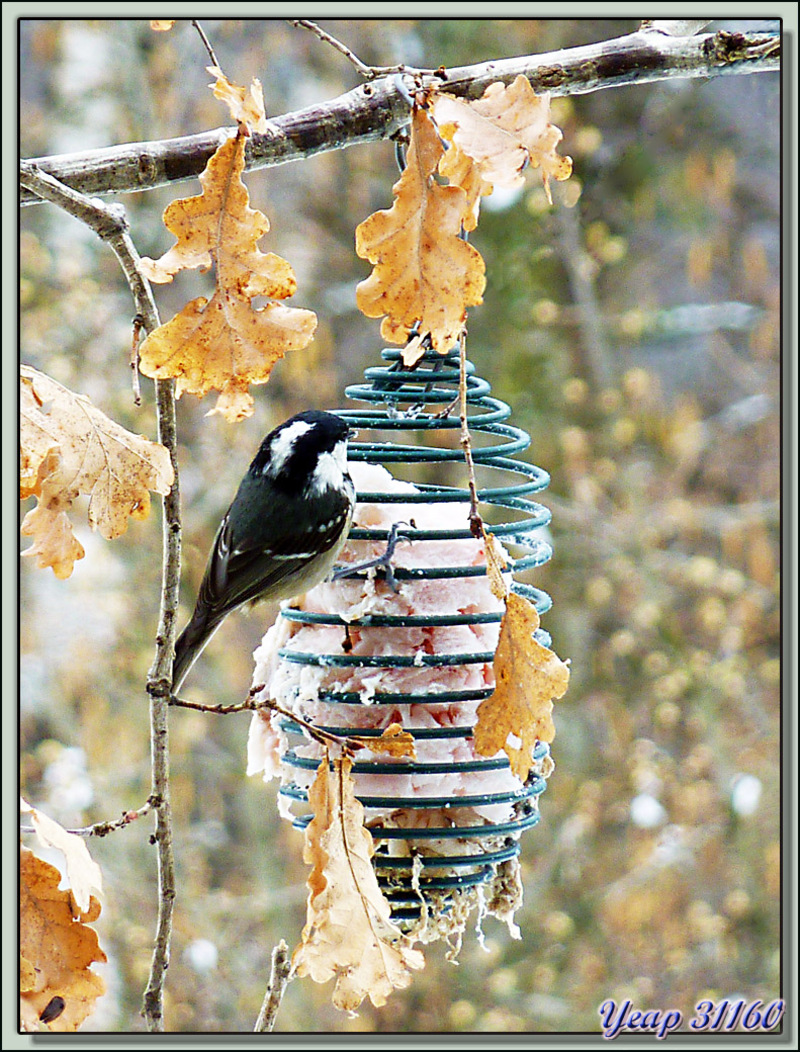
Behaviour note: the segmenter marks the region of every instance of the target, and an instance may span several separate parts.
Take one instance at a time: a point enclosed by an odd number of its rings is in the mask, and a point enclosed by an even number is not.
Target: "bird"
[[[187,674],[217,628],[230,612],[247,603],[291,598],[308,590],[328,577],[348,535],[356,500],[355,488],[347,466],[347,439],[353,434],[344,418],[333,413],[306,409],[280,424],[265,437],[217,530],[191,619],[176,640],[173,666],[172,695],[179,691]]]

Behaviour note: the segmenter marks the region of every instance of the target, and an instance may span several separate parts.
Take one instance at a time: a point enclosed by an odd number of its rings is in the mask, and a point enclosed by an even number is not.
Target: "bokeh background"
[[[473,241],[488,265],[485,303],[470,313],[469,356],[532,437],[531,459],[549,471],[554,559],[533,578],[555,598],[545,623],[559,655],[572,659],[571,689],[556,708],[555,770],[542,801],[542,823],[523,836],[522,941],[487,920],[483,946],[470,930],[455,968],[440,944],[428,948],[426,969],[379,1011],[366,1004],[354,1019],[331,1008],[330,989],[305,980],[289,984],[276,1029],[291,1032],[597,1032],[599,1003],[609,997],[690,1014],[701,997],[771,1001],[781,993],[780,912],[780,80],[774,73],[624,87],[552,102],[575,172],[550,209],[535,174],[521,193],[487,199]],[[157,620],[161,541],[158,510],[113,544],[80,529],[87,554],[66,582],[21,560],[21,783],[26,798],[66,825],[84,825],[141,805],[149,789],[148,711],[144,688]],[[172,782],[179,892],[166,1006],[169,1030],[210,1032],[251,1030],[261,1004],[275,942],[299,940],[307,897],[300,836],[276,816],[275,786],[244,776],[248,717],[172,712]],[[279,363],[250,420],[237,427],[205,414],[211,405],[185,396],[178,406],[185,533],[183,593],[187,616],[217,523],[264,432],[300,408],[344,405],[344,389],[379,357],[378,323],[357,313],[354,288],[370,269],[354,253],[353,230],[374,209],[389,206],[397,171],[389,142],[354,147],[246,176],[252,202],[272,219],[265,247],[288,258],[299,276],[296,304],[316,310],[321,323],[311,348]],[[207,55],[188,21],[158,35],[143,21],[20,21],[21,156],[29,157],[188,134],[228,122],[208,88]],[[21,211],[21,359],[49,373],[132,430],[154,436],[152,384],[143,378],[144,405],[133,406],[128,367],[133,306],[115,259],[81,224],[45,204]],[[579,45],[631,32],[637,23],[619,20],[407,20],[322,22],[367,63],[449,66]],[[106,900],[99,926],[109,992],[88,1024],[93,1030],[138,1031],[155,921],[155,859],[148,820],[89,846],[105,872]],[[227,76],[240,84],[260,76],[271,115],[331,98],[360,82],[349,62],[309,33],[277,20],[203,22]],[[251,655],[273,612],[230,617],[208,649],[185,693],[202,702],[236,702],[250,685]],[[171,198],[198,192],[198,182],[122,198],[140,254],[158,257],[172,242],[160,214]],[[207,286],[207,277],[186,274],[155,292],[164,321]],[[777,22],[724,22],[712,28],[778,31]]]

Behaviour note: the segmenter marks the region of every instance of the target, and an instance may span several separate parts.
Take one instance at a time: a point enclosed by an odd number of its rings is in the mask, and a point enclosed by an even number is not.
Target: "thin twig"
[[[141,331],[143,330],[144,321],[141,315],[136,315],[133,320],[133,330],[130,365],[131,369],[132,386],[134,398],[134,403],[138,408],[141,404],[141,392],[139,366],[139,348]]]
[[[305,19],[288,19],[289,24],[294,27],[308,29],[323,41],[329,44],[348,59],[362,76],[370,80],[386,75],[398,73],[407,73],[412,76],[421,75],[433,76],[435,71],[412,68],[403,64],[385,67],[370,66],[360,60],[351,49],[323,29],[313,21]]]
[[[70,834],[84,838],[97,837],[103,837],[113,832],[126,827],[145,815],[157,806],[157,801],[151,796],[140,809],[124,811],[120,819],[99,822],[87,827],[73,828],[65,830]],[[32,826],[20,826],[20,833],[33,833],[37,830]]]
[[[253,1032],[272,1032],[275,1023],[275,1019],[286,987],[291,978],[291,960],[286,942],[282,938],[272,951],[271,972],[264,1000],[262,1005]]]
[[[470,500],[469,522],[472,535],[480,539],[483,535],[483,522],[478,507],[478,497],[474,461],[472,455],[471,438],[468,424],[466,358],[466,337],[463,333],[459,344],[460,366],[459,389],[459,411],[461,427],[460,443],[463,451],[467,469]]]
[[[170,453],[175,480],[169,493],[162,499],[163,515],[162,526],[163,540],[162,589],[155,659],[148,677],[147,690],[150,697],[151,749],[151,791],[149,799],[156,814],[154,841],[157,847],[158,881],[158,919],[150,977],[144,998],[144,1013],[148,1030],[163,1031],[163,986],[169,959],[175,886],[175,873],[169,793],[168,712],[169,689],[172,678],[173,645],[178,604],[181,534],[174,385],[174,380],[162,380],[155,383],[158,439]],[[80,194],[29,162],[21,161],[19,182],[30,191],[60,207],[89,226],[115,253],[128,282],[142,327],[148,334],[160,325],[159,317],[149,284],[140,271],[140,258],[131,239],[125,210],[118,204],[108,205]]]
[[[423,86],[447,84],[448,93],[475,99],[493,81],[509,83],[523,73],[537,92],[549,91],[553,96],[582,94],[615,87],[673,79],[707,78],[719,76],[780,71],[781,38],[774,34],[732,34],[724,32],[684,37],[649,31],[545,54],[523,56],[437,71],[430,82],[423,76]],[[357,144],[392,138],[408,122],[409,108],[392,74],[359,86],[333,100],[270,119],[268,133],[251,135],[246,152],[246,170],[269,167]],[[38,159],[37,163],[62,181],[90,195],[143,191],[199,176],[218,147],[230,136],[230,127],[170,140],[137,143]],[[39,198],[23,188],[20,204],[38,203]]]
[[[195,28],[199,34],[207,50],[213,65],[218,68],[222,69],[217,59],[213,49],[200,23],[197,19],[192,19],[191,23]]]
[[[183,700],[173,695],[168,701],[171,706],[209,713],[226,715],[241,712],[265,710],[273,711],[296,723],[306,731],[310,737],[325,747],[335,744],[346,750],[353,751],[364,747],[364,741],[354,736],[342,737],[322,730],[292,711],[284,708],[271,699],[256,700],[255,695],[264,689],[264,684],[252,687],[247,698],[242,702],[226,705],[221,704],[211,705]]]

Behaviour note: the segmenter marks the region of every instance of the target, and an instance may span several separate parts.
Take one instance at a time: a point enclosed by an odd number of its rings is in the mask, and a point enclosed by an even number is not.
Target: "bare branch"
[[[212,65],[218,68],[221,68],[218,61],[212,46],[200,23],[197,19],[192,19],[191,23],[198,33],[209,55]]]
[[[126,827],[145,815],[158,805],[158,801],[151,796],[140,809],[124,811],[118,820],[99,822],[87,827],[73,828],[65,830],[70,834],[84,838],[97,837],[103,837],[113,832]],[[20,833],[35,833],[36,829],[32,826],[20,826]]]
[[[545,54],[516,57],[446,70],[420,77],[422,84],[445,85],[454,95],[476,97],[493,81],[511,82],[519,73],[527,76],[535,90],[556,95],[580,94],[623,85],[648,83],[673,78],[699,78],[780,70],[781,38],[773,34],[743,34],[726,32],[678,37],[650,29],[602,42]],[[409,120],[409,106],[393,75],[363,84],[331,101],[271,119],[268,133],[251,135],[247,145],[246,164],[247,169],[270,167],[352,145],[392,138]],[[198,176],[221,143],[233,133],[229,127],[176,139],[132,144],[40,159],[35,163],[64,183],[89,195],[142,191]],[[20,196],[21,204],[32,204],[40,199],[24,187]]]
[[[289,24],[296,28],[304,28],[309,30],[321,40],[329,44],[348,59],[362,76],[371,80],[383,75],[407,72],[413,75],[422,72],[402,65],[390,67],[373,67],[364,63],[345,45],[312,21],[305,19],[290,19]],[[426,71],[432,75],[434,71]]]
[[[254,1032],[272,1032],[285,988],[291,977],[291,960],[286,942],[282,939],[274,948],[272,954],[271,973],[264,1000],[254,1028]]]

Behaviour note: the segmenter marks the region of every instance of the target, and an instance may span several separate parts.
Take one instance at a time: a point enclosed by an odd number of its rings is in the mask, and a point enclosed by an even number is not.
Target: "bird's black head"
[[[338,415],[316,410],[308,410],[295,415],[270,432],[264,440],[250,468],[250,475],[269,478],[276,487],[290,493],[299,494],[315,481],[318,488],[323,489],[326,484],[334,485],[333,479],[328,484],[329,472],[319,472],[320,462],[338,467],[339,474],[346,473],[345,448],[350,429],[347,423]]]

